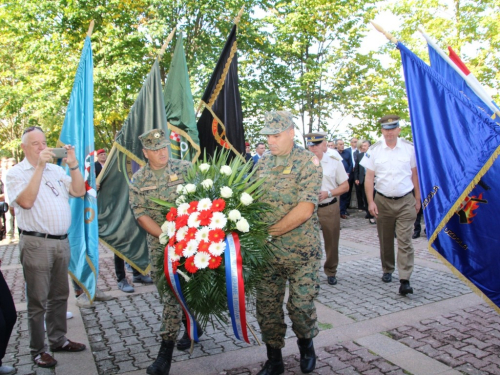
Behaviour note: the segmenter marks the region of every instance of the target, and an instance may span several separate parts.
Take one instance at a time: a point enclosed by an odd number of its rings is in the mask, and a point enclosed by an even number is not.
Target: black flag
[[[244,159],[245,147],[241,101],[238,84],[237,42],[236,41],[237,25],[234,25],[223,50],[200,103],[202,113],[197,123],[202,156],[206,151],[207,156],[212,156],[217,149],[230,149],[233,155],[239,155]]]

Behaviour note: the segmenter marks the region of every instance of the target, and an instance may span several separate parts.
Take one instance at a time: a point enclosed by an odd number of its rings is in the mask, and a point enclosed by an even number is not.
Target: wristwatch
[[[332,196],[332,194],[330,190],[328,190],[328,198],[331,198]]]

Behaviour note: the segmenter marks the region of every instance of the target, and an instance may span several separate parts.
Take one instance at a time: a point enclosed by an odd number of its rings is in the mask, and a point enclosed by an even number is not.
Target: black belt
[[[411,192],[411,191],[402,196],[396,197],[390,197],[386,196],[381,193],[377,191],[376,193],[381,196],[385,198],[393,200],[397,200],[402,198],[410,194]]]
[[[37,232],[26,231],[19,229],[19,234],[21,234],[25,235],[51,239],[62,240],[66,239],[68,235],[66,234],[58,236]]]
[[[332,204],[335,204],[337,202],[337,198],[335,197],[333,200],[327,203],[323,204],[319,204],[318,207],[321,208],[328,206]]]

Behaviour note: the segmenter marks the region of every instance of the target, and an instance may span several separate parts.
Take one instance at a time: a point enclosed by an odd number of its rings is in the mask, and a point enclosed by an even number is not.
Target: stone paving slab
[[[325,274],[320,274],[321,286],[317,300],[323,304],[357,321],[361,321],[427,304],[470,293],[470,289],[453,274],[415,265],[414,271],[411,280],[411,284],[414,289],[414,294],[410,294],[405,297],[398,294],[399,282],[396,270],[393,275],[393,283],[385,283],[381,281],[380,260],[373,258],[340,263],[337,272],[338,284],[334,287],[328,286]]]
[[[485,304],[458,311],[431,319],[422,320],[416,324],[403,326],[388,332],[389,336],[393,339],[465,374],[500,374],[500,315],[492,308]]]

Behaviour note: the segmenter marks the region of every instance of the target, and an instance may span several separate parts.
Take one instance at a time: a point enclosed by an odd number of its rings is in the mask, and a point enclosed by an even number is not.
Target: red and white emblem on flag
[[[181,139],[180,135],[172,131],[171,130],[170,139],[171,139],[177,142],[180,142],[181,140]]]

